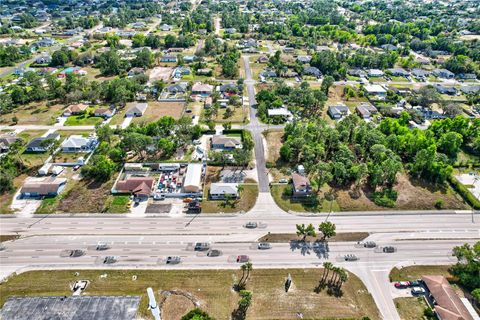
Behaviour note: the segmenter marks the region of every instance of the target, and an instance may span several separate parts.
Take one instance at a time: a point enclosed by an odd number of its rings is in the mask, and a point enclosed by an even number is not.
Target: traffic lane
[[[432,241],[427,244],[416,242],[409,243],[401,243],[397,245],[397,252],[391,254],[376,252],[372,249],[368,249],[355,247],[355,243],[331,243],[327,251],[322,247],[309,246],[304,251],[302,246],[293,248],[290,244],[273,244],[270,250],[258,250],[255,243],[213,243],[210,248],[222,250],[221,257],[208,257],[205,252],[193,251],[193,243],[183,244],[152,244],[146,243],[112,244],[108,250],[100,251],[94,250],[94,244],[81,246],[77,243],[59,243],[55,246],[51,245],[39,244],[43,248],[38,248],[34,242],[30,244],[10,243],[0,254],[1,265],[18,264],[29,264],[32,259],[40,259],[35,261],[48,263],[69,261],[77,263],[86,262],[106,256],[118,256],[118,264],[135,262],[141,264],[158,264],[159,260],[171,256],[179,256],[183,258],[182,264],[190,264],[211,262],[215,264],[230,265],[232,259],[239,255],[248,255],[255,264],[275,266],[281,266],[290,262],[304,264],[312,264],[327,261],[343,265],[380,265],[394,264],[404,261],[414,261],[418,262],[433,261],[441,261],[447,263],[453,263],[456,259],[451,255],[451,251],[454,246],[464,244],[460,241]],[[74,258],[62,256],[65,250],[84,250],[84,256]],[[343,259],[344,255],[353,253],[358,257],[359,261],[347,262]]]
[[[177,235],[194,234],[221,234],[225,235],[235,233],[250,234],[254,233],[258,234],[270,232],[288,232],[293,233],[295,224],[300,223],[310,223],[317,224],[325,220],[325,217],[303,217],[288,215],[254,217],[248,216],[210,217],[201,215],[193,217],[167,218],[139,218],[115,217],[107,218],[85,217],[61,217],[49,216],[45,218],[0,218],[2,233],[42,234],[160,234],[158,233]],[[337,216],[331,215],[328,219],[337,225],[337,232],[363,231],[372,232],[426,231],[434,234],[449,231],[474,233],[480,237],[478,223],[472,224],[470,216],[465,214],[443,215],[378,216],[374,217]],[[261,229],[249,230],[244,228],[245,223],[251,221],[262,223],[267,227]]]

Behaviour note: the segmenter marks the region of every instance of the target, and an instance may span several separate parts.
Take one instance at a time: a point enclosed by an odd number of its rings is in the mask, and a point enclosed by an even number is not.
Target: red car
[[[240,263],[245,263],[249,261],[249,256],[247,255],[241,255],[237,256],[237,257],[236,261]]]
[[[402,289],[410,287],[410,282],[408,281],[402,281],[394,283],[394,286],[398,289]]]

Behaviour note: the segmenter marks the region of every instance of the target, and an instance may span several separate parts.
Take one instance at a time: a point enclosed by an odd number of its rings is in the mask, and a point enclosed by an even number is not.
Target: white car
[[[413,287],[411,290],[412,295],[422,295],[426,293],[426,290],[422,287]]]

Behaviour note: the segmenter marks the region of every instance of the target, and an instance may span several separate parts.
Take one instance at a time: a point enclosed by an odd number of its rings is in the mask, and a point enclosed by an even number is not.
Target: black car
[[[388,247],[383,247],[382,251],[385,253],[394,253],[395,251],[395,247],[391,246],[386,246]]]
[[[203,243],[197,242],[195,245],[194,250],[197,251],[205,251],[210,249],[210,244],[208,243]]]

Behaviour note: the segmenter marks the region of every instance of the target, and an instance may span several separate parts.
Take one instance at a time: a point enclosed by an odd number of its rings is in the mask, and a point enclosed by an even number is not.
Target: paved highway
[[[353,242],[332,242],[328,244],[304,244],[274,243],[271,250],[258,250],[255,241],[244,238],[226,238],[222,236],[203,235],[153,236],[111,236],[100,234],[93,236],[38,236],[28,237],[6,243],[4,250],[0,252],[0,259],[2,267],[1,277],[3,277],[14,271],[22,271],[42,269],[161,269],[237,269],[241,265],[236,262],[236,255],[248,255],[256,268],[309,268],[321,266],[325,260],[346,268],[360,277],[375,300],[384,319],[399,319],[391,296],[388,279],[389,270],[395,266],[417,264],[451,264],[456,261],[451,255],[451,250],[454,246],[473,241],[460,239],[438,240],[410,240],[403,238],[403,234],[383,234],[382,240],[377,242],[378,246],[394,245],[397,249],[396,253],[387,254],[378,249],[366,249]],[[195,252],[192,245],[197,241],[211,242],[211,248],[221,250],[222,254],[218,257],[208,257],[205,252]],[[165,260],[167,256],[180,256],[182,260],[179,265],[166,265]],[[83,250],[84,256],[73,258],[68,256],[69,250]],[[107,256],[115,256],[117,260],[114,264],[104,265],[103,258]],[[96,244],[100,242],[109,244],[109,249],[104,251],[96,251]],[[346,262],[343,257],[353,253],[360,259],[354,262]],[[423,233],[413,233],[414,238],[421,238]]]

